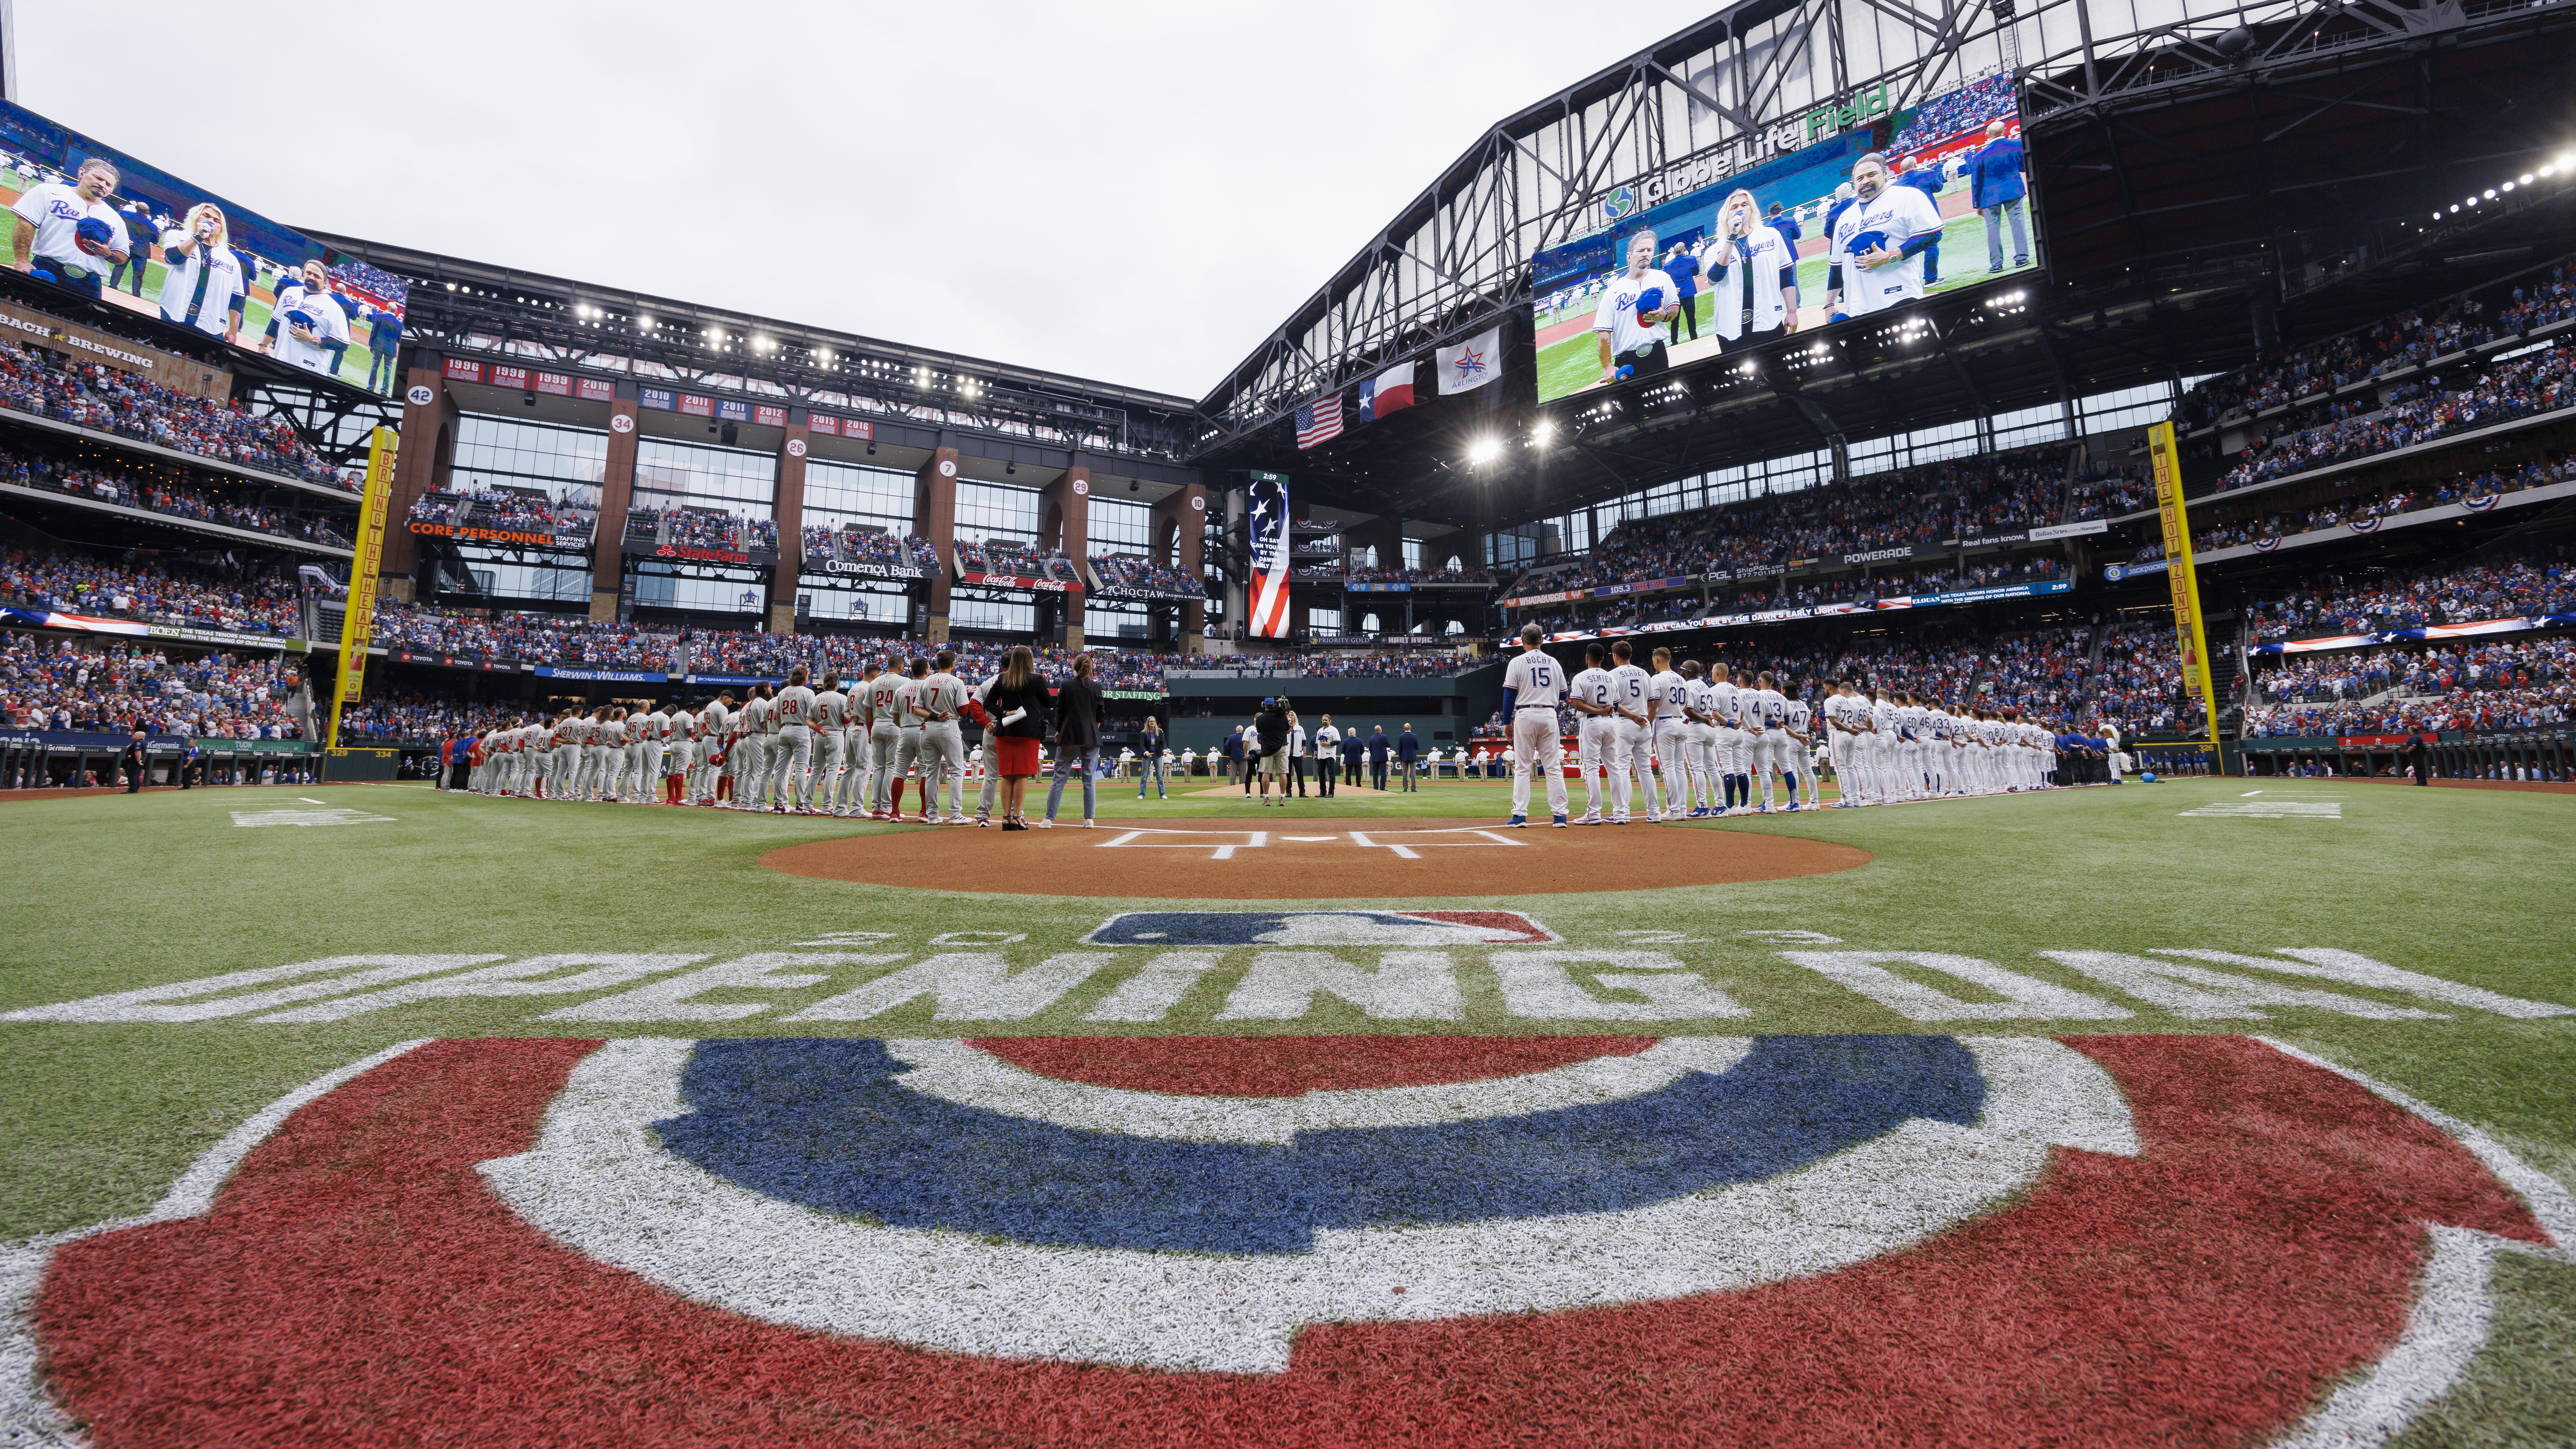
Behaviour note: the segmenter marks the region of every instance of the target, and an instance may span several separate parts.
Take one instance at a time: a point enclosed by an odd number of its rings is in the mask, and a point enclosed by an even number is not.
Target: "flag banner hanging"
[[[1441,395],[1453,395],[1481,388],[1499,379],[1500,330],[1499,326],[1485,331],[1455,346],[1439,348],[1437,354],[1438,390]]]
[[[1340,393],[1336,393],[1298,408],[1295,415],[1296,442],[1299,449],[1311,448],[1341,435],[1345,431]]]
[[[1359,384],[1356,399],[1356,421],[1363,423],[1373,421],[1413,405],[1415,364],[1407,361]]]
[[[1256,470],[1250,474],[1249,515],[1249,541],[1254,572],[1248,606],[1251,633],[1258,638],[1285,638],[1289,634],[1290,563],[1289,490],[1286,476]]]

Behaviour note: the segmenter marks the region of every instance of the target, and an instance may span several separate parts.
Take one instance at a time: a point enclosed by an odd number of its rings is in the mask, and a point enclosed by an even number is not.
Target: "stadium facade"
[[[386,596],[417,628],[376,633],[403,686],[491,699],[765,675],[751,645],[620,653],[561,643],[543,660],[444,637],[522,615],[639,634],[999,641],[1236,657],[1203,687],[1178,663],[1132,694],[1135,711],[1228,719],[1293,663],[1245,633],[1260,567],[1249,537],[1252,475],[1287,479],[1285,645],[1310,657],[1458,647],[1539,618],[1573,651],[1600,634],[1665,632],[1697,649],[1832,658],[1855,638],[2072,629],[2093,668],[2163,615],[2156,515],[2137,491],[2145,427],[2178,417],[2196,518],[2215,529],[2208,581],[2227,733],[2247,727],[2255,596],[2306,575],[2558,545],[2555,493],[2430,520],[2446,527],[2277,533],[2276,515],[2330,511],[2454,473],[2470,445],[2483,465],[2547,469],[2569,438],[2554,405],[2401,449],[2356,449],[2297,470],[2261,460],[2290,424],[2524,384],[2555,323],[2519,326],[2262,407],[2193,409],[2214,388],[2433,306],[2487,314],[2541,293],[2571,247],[2564,153],[2576,138],[2567,3],[2162,4],[2005,0],[1926,9],[1885,0],[1750,0],[1498,122],[1197,401],[344,236],[310,239],[335,268],[408,305],[373,313],[385,374],[315,376],[123,306],[0,278],[11,336],[38,366],[103,367],[285,426],[292,450],[171,446],[168,423],[85,425],[73,384],[30,383],[0,416],[21,459],[19,541],[35,548],[128,547],[345,572],[356,533],[350,476],[380,423],[403,438],[382,561]],[[1674,340],[1671,368],[1555,391],[1545,353],[1590,358],[1589,275],[1550,267],[1737,187],[1783,194],[1799,296],[1786,332]],[[1911,164],[1942,228],[1917,295],[1866,313],[1845,300],[1830,189],[1876,155]],[[1398,691],[1461,743],[1492,693],[1471,657]],[[1413,405],[1361,420],[1366,387],[1417,371]],[[1490,337],[1489,383],[1449,390],[1440,366]],[[164,231],[135,264],[134,296],[185,260]],[[1998,206],[1975,168],[2000,139],[2020,177]],[[335,620],[324,589],[279,643],[324,634]],[[245,289],[283,316],[291,265]],[[1334,437],[1298,423],[1325,402],[1353,419]],[[1690,231],[1716,293],[1718,231]],[[161,494],[79,482],[104,466]],[[2170,701],[2143,731],[2190,732]]]

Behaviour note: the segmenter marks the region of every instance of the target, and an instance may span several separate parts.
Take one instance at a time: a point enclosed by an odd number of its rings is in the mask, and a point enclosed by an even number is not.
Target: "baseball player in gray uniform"
[[[935,671],[922,680],[914,706],[923,719],[925,821],[961,825],[966,823],[963,797],[966,757],[959,716],[968,696],[966,686],[954,674],[955,651],[944,649],[937,655]],[[942,818],[938,807],[944,785],[947,799],[947,814]]]

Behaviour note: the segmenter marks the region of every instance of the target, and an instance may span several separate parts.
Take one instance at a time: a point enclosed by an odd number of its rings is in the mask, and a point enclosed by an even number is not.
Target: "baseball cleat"
[[[1557,828],[1567,828],[1569,822],[1567,816],[1563,814],[1557,814],[1552,817],[1552,827]]]
[[[1525,815],[1515,814],[1508,819],[1506,823],[1507,827],[1516,828],[1527,828],[1527,819]]]

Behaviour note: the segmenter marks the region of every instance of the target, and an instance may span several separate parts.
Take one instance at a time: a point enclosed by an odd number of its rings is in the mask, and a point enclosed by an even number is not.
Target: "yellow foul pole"
[[[2201,704],[2210,747],[2213,774],[2220,772],[2223,760],[2217,735],[2219,704],[2214,700],[2174,427],[2169,421],[2152,426],[2148,436],[2156,499],[2161,525],[2186,698]]]
[[[398,439],[394,429],[380,427],[374,431],[365,478],[361,512],[340,644],[337,688],[330,716],[326,749],[337,749],[343,709],[361,699],[367,653],[372,637],[372,615],[378,588],[385,529]]]

